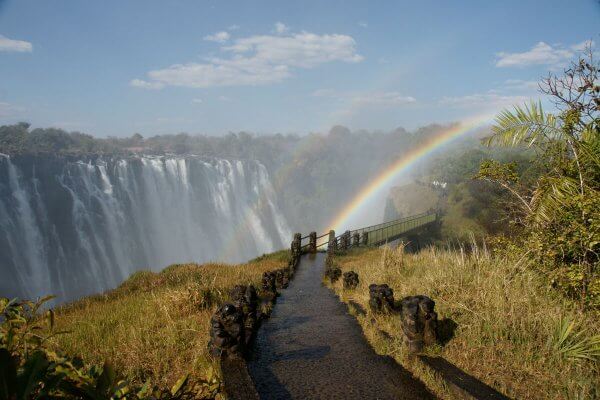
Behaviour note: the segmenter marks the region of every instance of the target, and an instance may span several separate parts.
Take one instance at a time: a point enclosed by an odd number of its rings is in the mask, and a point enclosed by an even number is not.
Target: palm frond
[[[534,212],[533,216],[536,222],[549,222],[553,220],[556,213],[563,209],[570,198],[579,195],[579,180],[565,176],[558,177],[546,177],[539,181],[539,186],[534,192],[531,202]]]
[[[487,141],[487,145],[496,144],[509,147],[524,145],[529,147],[533,146],[537,143],[558,137],[562,134],[558,120],[551,114],[545,114],[540,103],[531,102],[529,105],[519,106],[514,106],[514,111],[506,110],[502,111],[496,118],[495,124],[492,128],[492,135]]]
[[[579,151],[582,158],[582,162],[590,164],[600,168],[600,135],[596,129],[589,124],[582,132],[582,139],[579,143]]]
[[[600,335],[591,336],[587,336],[585,330],[575,331],[575,322],[567,318],[561,318],[556,325],[551,341],[553,349],[559,357],[570,359],[596,361],[600,359]]]

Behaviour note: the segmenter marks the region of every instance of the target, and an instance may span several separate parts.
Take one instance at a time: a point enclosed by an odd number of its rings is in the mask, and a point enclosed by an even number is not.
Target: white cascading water
[[[196,157],[163,157],[143,156],[117,159],[99,158],[83,161],[33,157],[21,159],[0,155],[0,296],[34,297],[53,293],[63,301],[115,287],[135,271],[142,269],[158,270],[172,263],[217,261],[239,262],[285,247],[291,236],[287,223],[278,208],[276,195],[265,167],[256,161],[234,161]]]

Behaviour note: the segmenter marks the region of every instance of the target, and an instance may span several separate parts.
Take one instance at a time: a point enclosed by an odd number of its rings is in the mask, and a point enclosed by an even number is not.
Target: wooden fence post
[[[362,237],[363,246],[367,246],[368,244],[368,232],[364,231],[366,232],[363,232]]]
[[[300,256],[301,252],[301,233],[295,233],[293,239],[291,247],[292,254],[295,258],[296,257]]]
[[[360,239],[358,231],[353,234],[353,240],[352,247],[359,247],[360,243]]]
[[[317,238],[317,233],[315,232],[311,232],[309,236],[309,252],[314,254],[317,250],[317,242],[316,244]]]
[[[330,230],[329,232],[328,245],[328,254],[330,254],[336,251],[337,249],[337,243],[334,230]]]
[[[341,237],[341,244],[340,249],[343,251],[347,251],[350,246],[350,231],[345,231],[343,235]]]

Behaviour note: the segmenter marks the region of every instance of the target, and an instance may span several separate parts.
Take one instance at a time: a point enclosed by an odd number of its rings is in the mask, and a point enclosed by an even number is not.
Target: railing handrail
[[[390,221],[354,230],[349,231],[352,236],[355,233],[373,232],[379,230],[395,226],[403,223],[408,222],[428,216],[435,215],[438,213],[436,212],[424,212],[419,214]],[[334,238],[337,240],[345,234],[344,232]]]
[[[425,212],[407,217],[405,217],[390,221],[357,229],[350,232],[358,232],[373,231],[384,227],[393,226],[398,224],[420,218],[426,216],[436,214],[436,212]]]
[[[348,230],[332,238],[341,248],[347,248],[359,245],[365,245],[369,246],[378,245],[397,238],[412,230],[433,222],[438,218],[438,211],[429,211],[402,218],[353,230]],[[318,241],[323,238],[329,236],[331,231],[318,236],[315,231],[304,237],[299,233],[295,234],[295,239],[291,246],[301,252],[307,248],[309,252],[313,252],[317,249],[330,243],[329,238],[319,244]],[[302,245],[302,241],[308,238],[310,242]],[[405,224],[405,227],[398,229],[397,226]]]

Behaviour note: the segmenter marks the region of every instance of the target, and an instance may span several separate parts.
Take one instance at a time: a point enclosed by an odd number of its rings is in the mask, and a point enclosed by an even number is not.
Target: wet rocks
[[[276,272],[272,271],[268,271],[263,273],[261,284],[261,295],[264,297],[271,296],[269,297],[275,298],[277,293],[276,290],[276,286],[277,276]]]
[[[261,289],[259,294],[260,300],[260,318],[268,318],[271,312],[276,301],[277,295],[277,271],[268,271],[263,273],[261,284]]]
[[[332,283],[334,283],[338,281],[342,274],[341,269],[338,267],[333,266],[333,267],[326,269],[325,273],[327,278],[329,278]]]
[[[211,319],[209,347],[210,353],[221,358],[234,358],[243,356],[250,346],[261,320],[269,317],[278,294],[277,288],[287,288],[295,269],[299,263],[300,247],[300,235],[295,235],[292,247],[292,256],[286,267],[278,270],[263,272],[259,294],[253,285],[235,285],[230,292],[231,302],[222,304],[213,315]]]
[[[243,316],[244,334],[244,342],[246,346],[249,345],[259,321],[259,315],[257,311],[258,305],[258,297],[255,289],[253,285],[246,286],[242,285],[236,285],[230,293],[231,300],[238,310],[242,312]]]
[[[343,274],[343,285],[344,289],[354,289],[358,286],[359,282],[359,277],[357,273],[353,271],[348,271]]]
[[[435,302],[427,296],[419,295],[405,297],[401,302],[401,326],[410,352],[415,353],[421,351],[424,345],[429,345],[437,342],[437,314],[434,310]]]
[[[393,290],[386,284],[370,284],[369,287],[369,295],[370,293],[369,305],[372,312],[377,313],[388,313],[394,311],[394,297]]]
[[[325,276],[333,283],[335,283],[340,278],[342,273],[340,268],[336,266],[335,265],[333,259],[334,259],[332,254],[328,254],[326,258],[325,259]]]
[[[335,283],[336,282],[339,280],[342,274],[342,272],[340,268],[339,267],[335,267],[331,269],[330,274],[330,278],[331,282]]]
[[[209,346],[210,352],[215,356],[235,357],[242,355],[246,347],[244,323],[244,315],[242,311],[232,303],[225,303],[218,309],[211,319],[210,339]]]
[[[290,276],[290,272],[287,268],[283,268],[275,271],[276,283],[276,288],[281,288],[285,289],[289,286]]]

